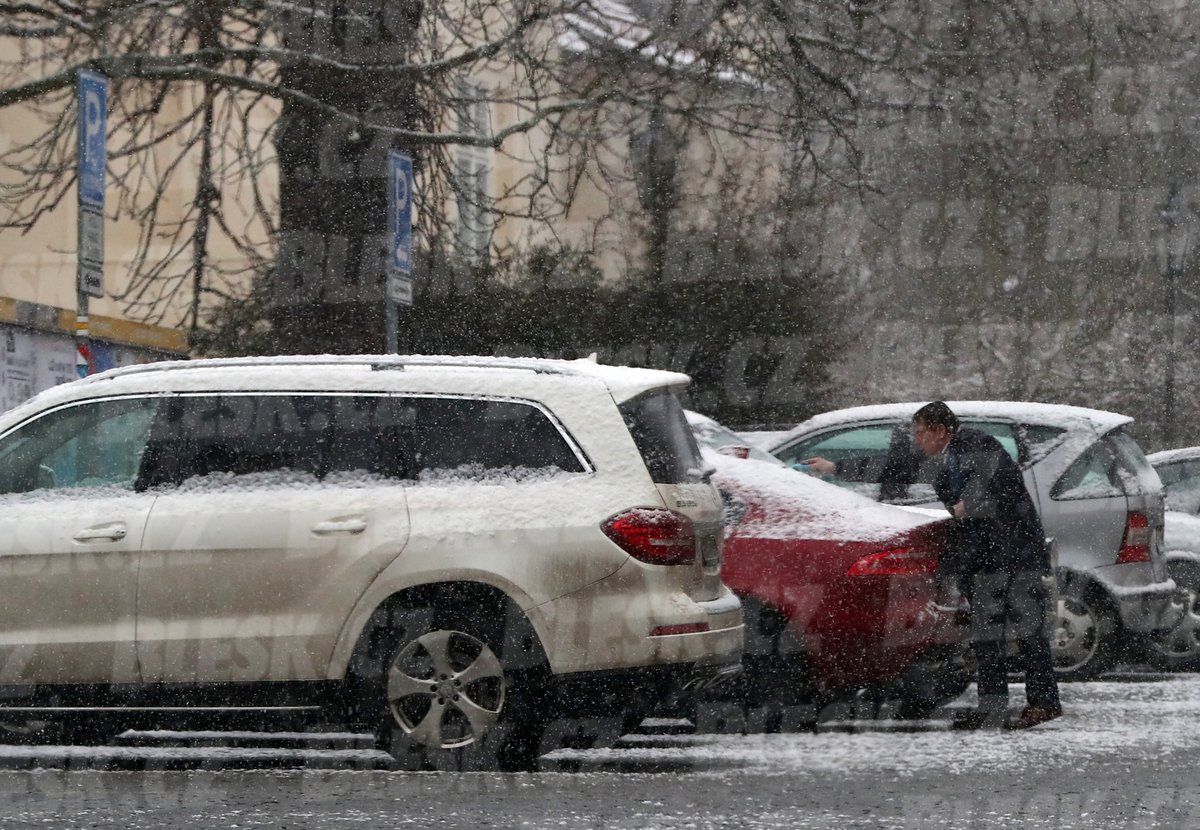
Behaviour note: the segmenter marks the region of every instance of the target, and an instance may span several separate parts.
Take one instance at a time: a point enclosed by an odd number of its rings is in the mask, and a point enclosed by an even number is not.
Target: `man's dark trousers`
[[[1049,596],[1041,573],[1034,571],[1003,572],[991,571],[966,576],[967,593],[971,606],[971,638],[978,665],[979,707],[981,711],[996,713],[1007,707],[1008,693],[1007,639],[1010,635],[1015,639],[1026,676],[1026,698],[1028,705],[1056,711],[1061,707],[1049,644],[1043,630]]]

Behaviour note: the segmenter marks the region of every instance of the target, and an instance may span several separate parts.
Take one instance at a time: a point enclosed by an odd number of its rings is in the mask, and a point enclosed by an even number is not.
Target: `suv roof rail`
[[[579,375],[583,373],[563,361],[543,358],[521,358],[478,356],[398,355],[281,355],[269,356],[160,361],[116,368],[89,377],[84,380],[103,380],[137,374],[178,369],[236,367],[290,366],[314,365],[319,366],[353,365],[368,366],[373,370],[403,369],[409,366],[441,366],[459,368],[491,368],[524,370],[542,374]]]

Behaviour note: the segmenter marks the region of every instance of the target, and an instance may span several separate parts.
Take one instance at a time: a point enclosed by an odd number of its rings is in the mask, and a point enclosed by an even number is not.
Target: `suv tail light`
[[[937,555],[931,551],[914,548],[898,548],[868,555],[856,560],[847,571],[850,576],[893,576],[898,575],[931,576],[935,573],[938,562]]]
[[[601,526],[602,532],[623,550],[639,561],[655,565],[673,565],[690,564],[695,561],[697,544],[693,522],[685,515],[665,508],[641,507],[627,510],[607,519]]]
[[[1150,561],[1150,551],[1151,531],[1147,516],[1141,512],[1134,511],[1127,514],[1127,520],[1121,547],[1118,555],[1117,564],[1126,564]]]

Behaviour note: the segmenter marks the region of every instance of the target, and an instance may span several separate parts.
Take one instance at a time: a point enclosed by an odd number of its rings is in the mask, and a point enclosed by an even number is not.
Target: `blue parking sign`
[[[412,269],[412,199],[413,169],[411,156],[392,150],[389,154],[388,199],[390,255],[389,260],[391,271],[402,274],[410,274]]]
[[[77,171],[79,202],[103,210],[105,192],[108,79],[102,74],[81,70],[78,75],[78,96],[79,118]]]

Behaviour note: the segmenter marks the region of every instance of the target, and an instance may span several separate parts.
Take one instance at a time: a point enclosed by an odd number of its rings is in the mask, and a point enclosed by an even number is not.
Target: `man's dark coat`
[[[1021,470],[996,438],[978,430],[961,427],[952,437],[945,451],[942,464],[934,485],[938,497],[953,513],[953,506],[960,501],[964,502],[965,516],[956,522],[954,554],[946,570],[963,574],[987,572],[1014,572],[1026,570],[1049,573],[1049,565],[1044,533],[1036,507],[1025,485]]]

